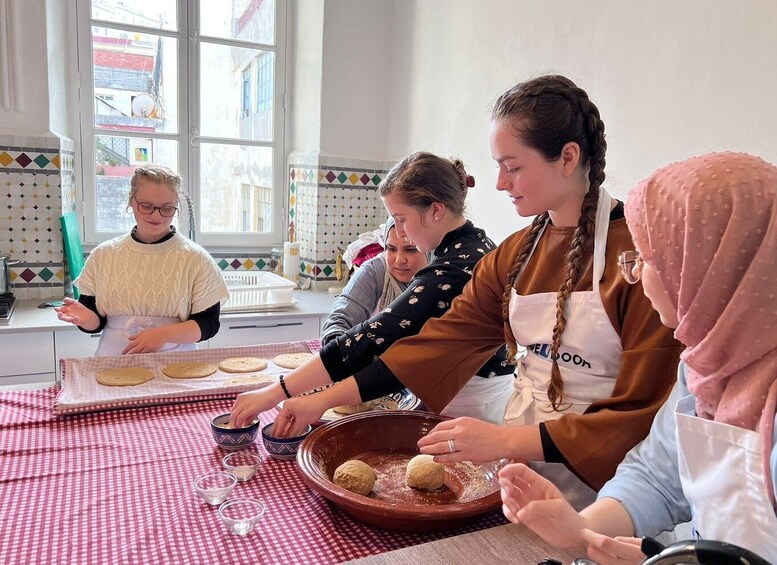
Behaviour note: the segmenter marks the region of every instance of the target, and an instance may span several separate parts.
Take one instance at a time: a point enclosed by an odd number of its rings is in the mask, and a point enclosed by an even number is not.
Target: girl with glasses
[[[137,221],[130,233],[101,244],[90,253],[83,270],[73,283],[80,292],[78,301],[65,297],[65,305],[56,309],[59,319],[76,325],[86,333],[102,333],[95,356],[113,356],[171,350],[196,349],[196,343],[210,338],[218,332],[220,306],[229,296],[220,270],[210,255],[201,247],[178,233],[171,224],[185,194],[181,191],[181,177],[164,167],[150,165],[137,168],[132,176],[128,205]]]
[[[524,523],[552,544],[588,553],[600,565],[643,562],[640,540],[629,536],[653,536],[691,519],[695,537],[726,542],[749,550],[777,564],[777,420],[777,331],[777,167],[749,154],[716,153],[690,159],[659,169],[630,192],[625,215],[642,263],[640,275],[645,292],[663,321],[686,347],[671,396],[656,417],[648,438],[630,451],[612,479],[600,491],[596,503],[577,513],[554,486],[523,465],[510,465],[500,472],[505,515],[512,521]]]

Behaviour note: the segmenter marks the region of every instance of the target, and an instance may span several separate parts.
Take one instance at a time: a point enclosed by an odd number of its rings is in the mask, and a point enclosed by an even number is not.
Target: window
[[[193,201],[193,223],[185,216],[175,221],[202,245],[217,247],[270,246],[283,240],[284,205],[283,105],[284,85],[286,0],[78,0],[80,99],[83,188],[83,209],[86,243],[97,243],[127,232],[135,220],[126,210],[130,178],[136,166],[152,162],[174,168],[184,179],[184,186]]]
[[[257,112],[264,112],[272,110],[273,59],[273,52],[265,52],[260,56],[258,65],[257,78]]]
[[[242,184],[241,188],[242,208],[241,206],[242,215],[241,219],[243,227],[243,231],[263,231],[263,226],[271,222],[271,187],[252,186],[247,184]]]
[[[249,116],[250,110],[250,100],[251,96],[250,81],[251,74],[250,71],[250,67],[243,70],[242,94],[242,113],[243,117]]]

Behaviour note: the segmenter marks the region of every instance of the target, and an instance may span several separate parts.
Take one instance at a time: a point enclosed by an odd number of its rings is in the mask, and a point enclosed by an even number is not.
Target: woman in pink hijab
[[[524,465],[508,465],[500,473],[504,514],[513,522],[525,524],[549,542],[588,555],[602,565],[642,562],[639,536],[654,536],[691,519],[695,537],[733,543],[777,564],[777,521],[774,491],[777,481],[775,406],[777,402],[777,168],[754,156],[732,153],[715,153],[675,163],[655,172],[630,192],[625,215],[637,249],[620,257],[623,274],[631,283],[641,279],[645,291],[665,325],[675,328],[675,337],[686,345],[673,393],[656,417],[649,437],[630,451],[612,479],[600,491],[596,502],[578,513],[563,498],[557,488]]]

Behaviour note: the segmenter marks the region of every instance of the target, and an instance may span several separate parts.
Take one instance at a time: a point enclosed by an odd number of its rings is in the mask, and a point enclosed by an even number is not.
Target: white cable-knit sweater
[[[225,302],[229,294],[221,272],[212,257],[200,246],[176,232],[173,237],[164,242],[150,245],[136,242],[127,234],[103,243],[94,249],[89,256],[81,273],[74,283],[82,294],[95,296],[97,309],[103,316],[135,316],[176,317],[183,321],[189,319],[190,315],[204,310],[218,302]]]

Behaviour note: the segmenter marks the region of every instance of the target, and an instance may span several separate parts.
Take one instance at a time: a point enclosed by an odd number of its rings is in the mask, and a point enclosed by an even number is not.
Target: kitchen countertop
[[[349,562],[355,565],[415,565],[421,563],[429,565],[446,565],[452,563],[515,563],[523,565],[533,565],[548,557],[570,564],[575,557],[566,551],[553,547],[523,525],[509,524],[405,548]]]
[[[28,299],[18,301],[13,315],[9,324],[0,326],[0,336],[4,333],[25,333],[43,331],[79,331],[76,326],[61,321],[56,317],[56,313],[50,308],[38,308],[38,304],[56,299]],[[335,296],[327,291],[295,290],[292,297],[298,302],[293,306],[285,310],[262,312],[238,313],[222,313],[220,317],[221,321],[231,321],[243,319],[254,319],[269,318],[274,319],[325,316],[330,312]]]

